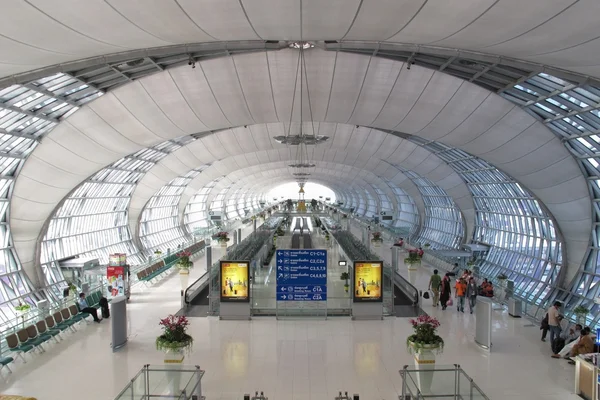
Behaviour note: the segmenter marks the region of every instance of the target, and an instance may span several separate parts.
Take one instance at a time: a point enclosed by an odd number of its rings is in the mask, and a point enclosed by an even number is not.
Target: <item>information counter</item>
[[[599,392],[598,388],[599,384],[599,374],[598,359],[600,358],[600,354],[596,353],[579,355],[575,358],[576,363],[575,382],[575,393],[587,400],[599,400],[598,394]]]

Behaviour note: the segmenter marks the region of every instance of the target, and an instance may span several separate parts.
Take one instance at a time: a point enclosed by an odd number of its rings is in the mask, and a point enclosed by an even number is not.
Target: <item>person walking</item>
[[[478,288],[474,278],[470,276],[469,282],[467,286],[466,295],[467,298],[469,303],[470,313],[473,314],[473,311],[475,307],[477,295],[478,293]]]
[[[457,311],[463,312],[464,314],[464,306],[466,293],[467,289],[467,285],[464,279],[460,278],[458,282],[456,283],[455,288],[455,295],[457,299]]]
[[[447,303],[450,299],[451,294],[450,279],[447,273],[444,277],[441,282],[440,289],[440,302],[443,310],[447,309]]]
[[[433,306],[436,307],[438,306],[439,300],[440,287],[442,279],[438,273],[437,269],[433,270],[433,274],[430,278],[428,290],[431,290],[433,294],[432,296],[433,302]]]
[[[550,332],[550,343],[552,344],[555,339],[559,337],[561,331],[560,322],[561,317],[559,311],[562,304],[560,301],[556,301],[553,305],[548,311],[548,328]]]

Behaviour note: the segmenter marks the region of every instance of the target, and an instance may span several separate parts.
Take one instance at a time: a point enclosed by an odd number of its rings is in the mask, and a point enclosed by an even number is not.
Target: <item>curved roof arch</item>
[[[395,2],[322,0],[207,1],[181,0],[177,2],[145,2],[142,7],[133,0],[107,1],[74,1],[67,4],[58,0],[35,0],[11,4],[11,9],[0,18],[0,45],[5,50],[0,61],[0,77],[90,57],[141,49],[199,42],[270,40],[300,40],[322,40],[349,41],[358,40],[425,45],[487,52],[499,56],[506,56],[547,64],[593,76],[600,77],[600,39],[597,34],[598,23],[595,17],[600,7],[596,1],[556,0],[529,0],[525,2],[510,0],[494,0],[433,2],[425,0],[400,0]],[[28,21],[28,26],[35,26],[35,30],[23,29],[21,21]]]
[[[248,54],[200,62],[195,68],[179,67],[143,78],[113,91],[77,111],[46,136],[27,161],[15,185],[11,213],[14,242],[19,253],[32,254],[41,228],[58,202],[73,188],[99,168],[125,155],[168,139],[202,131],[271,122],[299,121],[299,112],[291,109],[298,51],[285,50],[277,52]],[[577,164],[560,142],[547,128],[513,104],[476,85],[440,72],[416,66],[408,70],[404,63],[356,54],[334,53],[314,49],[306,53],[308,85],[311,95],[311,110],[305,109],[305,117],[312,111],[313,121],[336,122],[399,131],[438,141],[474,154],[516,177],[530,176],[533,192],[545,203],[558,205],[552,210],[557,220],[572,224],[563,232],[571,234],[575,243],[587,245],[591,223],[591,204],[585,181]],[[569,262],[579,264],[584,250],[577,248],[569,252]],[[222,143],[214,143],[212,156],[218,159]],[[548,176],[558,177],[550,186],[538,187],[539,182],[548,182]],[[269,131],[270,136],[284,135],[286,131]],[[219,140],[214,134],[209,140]],[[559,169],[555,160],[561,160]]]

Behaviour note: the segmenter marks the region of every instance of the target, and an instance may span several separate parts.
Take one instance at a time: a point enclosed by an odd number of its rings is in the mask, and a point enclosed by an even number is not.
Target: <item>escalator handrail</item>
[[[193,299],[188,299],[188,292],[193,287],[199,282],[206,277],[209,276],[209,272],[207,270],[206,272],[190,285],[187,287],[184,293],[184,300],[186,305],[190,303]],[[193,289],[194,293],[197,289],[202,288],[203,284],[202,284],[197,288]],[[208,282],[208,279],[205,281]]]
[[[412,296],[413,306],[418,306],[420,295],[418,289],[407,280],[402,275],[397,272],[399,271],[394,271],[395,275],[394,274],[395,281],[400,280],[405,287],[408,287],[409,291],[412,292]],[[402,289],[402,285],[398,285],[401,289]],[[403,290],[404,293],[408,295],[408,293],[407,293]]]

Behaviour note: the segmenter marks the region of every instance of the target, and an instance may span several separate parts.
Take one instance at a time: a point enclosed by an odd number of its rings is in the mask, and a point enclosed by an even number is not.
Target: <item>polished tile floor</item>
[[[186,359],[186,363],[201,366],[206,372],[203,382],[203,394],[210,400],[241,400],[246,392],[264,391],[270,400],[316,399],[320,400],[333,399],[340,390],[360,394],[362,400],[397,400],[401,387],[400,368],[413,362],[405,347],[405,339],[412,331],[407,319],[391,318],[381,321],[352,321],[348,318],[277,320],[273,318],[258,318],[251,321],[220,321],[215,318],[192,318],[190,332],[195,340],[193,351]],[[135,291],[128,305],[129,329],[130,335],[127,347],[112,354],[110,321],[83,326],[64,341],[48,348],[46,353],[33,356],[27,364],[15,364],[14,373],[1,380],[0,393],[35,396],[40,400],[57,400],[83,398],[87,400],[112,400],[144,364],[162,364],[162,354],[155,350],[154,339],[160,332],[158,319],[180,309],[179,278],[175,274],[149,289]],[[422,306],[427,312],[440,318],[442,322],[440,333],[446,341],[444,353],[438,357],[437,364],[460,364],[491,399],[565,400],[578,399],[573,393],[574,369],[563,361],[550,358],[549,344],[540,342],[538,327],[527,326],[529,321],[510,318],[506,312],[497,311],[494,316],[492,353],[482,350],[473,342],[475,317],[448,309],[443,312],[426,303]],[[430,272],[424,265],[414,276],[416,286],[426,282]],[[206,260],[199,259],[190,279],[201,274]]]

